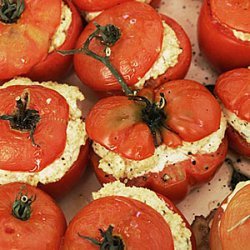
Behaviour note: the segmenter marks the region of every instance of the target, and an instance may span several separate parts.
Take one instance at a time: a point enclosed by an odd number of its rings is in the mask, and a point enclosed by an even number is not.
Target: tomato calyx
[[[164,111],[164,107],[166,106],[166,100],[163,93],[160,93],[160,98],[161,96],[159,103],[152,102],[147,98],[143,96],[131,96],[127,97],[131,100],[133,100],[136,102],[141,102],[145,104],[145,106],[141,111],[141,118],[144,123],[148,126],[153,137],[155,147],[159,146],[162,142],[162,137],[160,131],[161,128],[163,127],[169,130],[171,129],[166,126],[165,121],[167,118],[167,116]]]
[[[114,227],[110,225],[109,225],[108,229],[105,231],[101,229],[99,229],[102,239],[103,240],[99,241],[93,238],[85,236],[83,236],[79,233],[78,232],[79,237],[80,237],[89,241],[95,245],[100,246],[100,250],[124,250],[125,248],[124,244],[122,240],[119,236],[113,235],[113,231]]]
[[[17,130],[24,132],[29,132],[31,141],[34,146],[40,146],[35,143],[34,136],[34,134],[37,124],[40,120],[39,112],[37,110],[29,109],[27,108],[29,101],[29,95],[26,91],[23,96],[24,97],[20,97],[20,96],[16,98],[16,110],[10,115],[2,115],[0,116],[0,120],[6,120],[10,122],[10,125],[12,129]]]
[[[18,219],[25,221],[29,219],[31,215],[32,211],[31,205],[36,199],[36,195],[33,195],[29,197],[27,191],[25,194],[21,191],[26,188],[23,186],[20,191],[17,195],[12,207],[12,215]]]
[[[132,95],[133,91],[128,87],[124,79],[121,75],[115,68],[110,61],[110,57],[112,52],[111,47],[119,40],[121,36],[121,32],[119,28],[114,25],[110,24],[108,24],[104,26],[102,26],[94,22],[95,27],[96,25],[96,30],[91,34],[90,35],[81,48],[76,49],[72,50],[58,50],[57,52],[63,55],[71,55],[83,53],[103,63],[111,72],[117,80],[118,82],[121,86],[126,95]],[[99,55],[89,49],[90,44],[93,39],[96,39],[100,41],[100,42],[104,47],[104,56]]]
[[[22,14],[25,8],[25,1],[23,0],[1,0],[0,3],[0,21],[4,22],[5,23],[16,23]]]

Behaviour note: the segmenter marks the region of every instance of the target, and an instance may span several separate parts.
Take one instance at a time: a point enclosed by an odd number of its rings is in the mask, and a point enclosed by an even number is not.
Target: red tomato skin
[[[163,36],[163,28],[160,15],[151,7],[146,4],[140,3],[133,1],[129,1],[117,6],[115,6],[103,12],[94,20],[101,25],[104,25],[112,23],[120,28],[121,32],[121,37],[111,49],[112,51],[110,58],[111,62],[117,70],[123,77],[128,85],[133,85],[138,82],[138,78],[146,74],[158,57],[160,51],[156,50],[157,48],[161,48]],[[121,90],[121,86],[105,65],[98,61],[84,54],[76,54],[74,57],[74,66],[76,73],[82,82],[97,91],[106,91]],[[83,31],[78,39],[76,47],[80,48],[92,32],[96,29],[92,22],[90,22]],[[90,45],[90,49],[99,54],[103,54],[103,48],[95,38]],[[154,36],[145,36],[145,31],[149,34],[154,34]],[[135,39],[130,38],[136,33]],[[140,44],[140,50],[137,49]],[[93,65],[93,67],[88,66]]]
[[[229,141],[229,147],[236,152],[241,155],[246,157],[250,157],[250,143],[249,143],[231,126],[230,125],[227,129],[226,133]]]
[[[109,8],[114,7],[112,6],[117,5],[127,1],[130,1],[128,0],[108,0],[110,1],[103,0],[91,0],[93,1],[85,0],[73,0],[74,3],[80,11],[85,11],[89,12],[102,11]],[[154,8],[159,7],[161,0],[152,0],[150,4],[154,7]]]
[[[216,152],[210,154],[202,155],[194,155],[196,162],[195,166],[190,160],[183,161],[179,163],[174,164],[166,166],[160,173],[150,173],[140,177],[137,177],[126,182],[127,186],[136,186],[148,188],[158,193],[163,195],[173,201],[177,202],[182,200],[187,195],[191,188],[198,186],[211,180],[216,172],[223,162],[226,156],[228,147],[227,139],[225,138],[222,142],[219,148]],[[92,151],[90,157],[91,164],[100,183],[103,184],[115,181],[115,178],[111,175],[105,173],[102,169],[98,168],[100,158]],[[172,179],[169,181],[164,181],[164,175],[171,176]]]
[[[183,28],[176,21],[171,18],[161,14],[162,20],[173,29],[176,35],[182,49],[182,53],[179,55],[177,64],[173,67],[168,68],[167,71],[163,74],[158,76],[158,78],[154,79],[149,79],[147,83],[146,82],[146,86],[151,86],[155,88],[159,86],[168,81],[180,79],[183,79],[186,75],[189,69],[191,63],[192,55],[192,51],[191,44],[189,38]]]
[[[0,249],[7,249],[30,250],[34,249],[39,250],[57,250],[61,249],[64,232],[66,231],[66,220],[62,211],[51,197],[37,188],[33,187],[29,185],[25,185],[27,189],[29,197],[35,194],[37,199],[32,204],[32,211],[30,219],[26,221],[22,221],[14,217],[11,213],[13,203],[20,189],[25,184],[17,183],[11,183],[0,186],[0,225],[1,229],[0,234]]]
[[[77,159],[73,164],[69,170],[59,181],[53,183],[43,184],[39,183],[38,186],[40,188],[51,196],[56,199],[59,199],[66,195],[73,187],[73,186],[77,184],[84,173],[86,169],[89,158],[89,141],[87,141],[85,145],[81,147],[80,152]]]
[[[248,67],[250,64],[250,42],[240,40],[236,38],[230,30],[216,21],[212,17],[208,0],[205,0],[202,6],[200,14],[198,21],[198,40],[200,49],[202,53],[206,56],[208,60],[214,67],[217,71],[221,72],[229,70],[235,68],[244,67]]]
[[[135,250],[149,250],[153,249],[158,250],[170,250],[174,249],[173,242],[173,238],[169,226],[161,215],[151,207],[139,201],[130,198],[119,196],[109,196],[95,200],[83,208],[73,219],[70,223],[65,235],[64,246],[64,250],[86,249],[91,250],[97,249],[97,246],[79,237],[77,233],[98,239],[100,236],[98,229],[107,229],[109,225],[113,225],[114,229],[114,234],[121,236],[126,247],[126,249]]]
[[[73,56],[63,56],[55,51],[49,53],[46,59],[37,64],[28,72],[27,76],[33,80],[42,81],[47,81],[51,80],[54,81],[58,80],[67,75],[70,69],[72,64]],[[65,42],[57,50],[69,50],[74,48],[77,40],[83,27],[82,22],[80,15],[73,4],[70,0],[64,0],[69,7],[72,13],[72,21],[68,30]]]
[[[225,239],[223,236],[227,235],[225,231],[227,230],[225,224],[228,223],[227,219],[231,219],[228,213],[226,219],[225,216],[226,211],[221,207],[227,203],[228,203],[228,197],[226,197],[219,208],[217,210],[214,216],[211,227],[209,240],[210,244],[210,250],[232,250],[245,249],[249,249],[249,239],[245,237],[246,233],[243,231],[247,230],[248,236],[250,232],[249,222],[245,221],[245,230],[239,230],[242,225],[238,227],[238,229],[232,237],[229,236]],[[236,201],[234,200],[234,209],[231,205],[231,212],[233,212],[235,216],[242,213],[240,209],[245,210],[249,209],[249,203],[242,206],[240,205],[237,207],[235,204],[242,204],[242,199],[239,195],[239,191],[235,195],[237,196]],[[249,196],[250,186],[249,184],[244,187],[245,197]],[[236,197],[234,195],[233,199]],[[241,247],[238,245],[241,244]],[[247,203],[247,201],[244,202]],[[230,216],[233,217],[233,215]]]

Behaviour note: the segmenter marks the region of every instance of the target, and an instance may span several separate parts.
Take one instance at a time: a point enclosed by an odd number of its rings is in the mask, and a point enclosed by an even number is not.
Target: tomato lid
[[[38,172],[45,168],[62,154],[66,143],[66,132],[69,116],[69,107],[64,97],[54,90],[39,86],[26,86],[16,85],[0,89],[0,115],[11,115],[16,109],[16,98],[21,96],[25,93],[28,93],[29,99],[27,108],[31,110],[35,110],[39,112],[40,119],[35,128],[33,137],[36,145],[33,145],[29,131],[13,129],[8,120],[0,120],[0,169],[12,171],[21,171]]]
[[[210,0],[210,2],[212,13],[215,17],[219,19],[220,22],[234,29],[241,31],[250,33],[250,0]]]
[[[42,0],[38,1],[26,0],[25,3],[24,11],[16,22],[12,23],[5,23],[0,21],[0,64],[0,79],[8,79],[18,75],[27,73],[34,65],[43,60],[47,56],[52,37],[60,23],[61,13],[61,8],[62,0]]]
[[[120,29],[121,35],[120,39],[111,47],[111,53],[110,60],[113,65],[123,77],[128,85],[132,85],[138,82],[152,66],[157,59],[162,46],[163,34],[163,27],[161,17],[152,7],[147,4],[140,3],[135,1],[128,1],[128,2],[118,5],[103,12],[93,21],[102,26],[112,24]],[[82,54],[76,54],[74,60],[76,71],[81,73],[80,79],[86,84],[98,90],[117,89],[121,89],[121,88],[116,79],[105,65],[93,58],[81,53]],[[77,43],[77,48],[80,48],[91,34],[96,30],[96,26],[91,22],[83,31]],[[104,46],[100,42],[98,39],[94,39],[90,44],[89,48],[97,54],[99,55],[103,55]]]
[[[242,68],[243,69],[238,69],[232,70],[221,75],[217,80],[215,87],[215,92],[222,102],[225,107],[242,119],[250,122],[250,69],[246,69]]]

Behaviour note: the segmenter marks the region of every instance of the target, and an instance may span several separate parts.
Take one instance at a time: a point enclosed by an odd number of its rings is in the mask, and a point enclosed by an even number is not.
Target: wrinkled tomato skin
[[[89,12],[102,11],[109,8],[113,7],[115,5],[120,4],[127,1],[129,0],[108,0],[110,1],[104,0],[95,0],[97,1],[91,0],[93,1],[85,0],[73,0],[74,3],[80,11],[85,11]],[[151,6],[152,6],[155,8],[159,7],[161,0],[153,0],[150,2]]]
[[[1,227],[0,236],[0,249],[8,249],[29,250],[33,249],[40,250],[57,250],[61,249],[64,232],[66,231],[66,220],[62,211],[51,197],[37,188],[20,183],[13,183],[0,186],[0,229]],[[22,221],[14,217],[11,212],[13,203],[17,196],[23,186],[27,187],[21,191],[25,194],[27,190],[28,197],[36,195],[36,200],[31,205],[32,212],[30,217],[27,221]]]
[[[84,238],[78,236],[81,235],[91,237],[99,240],[100,236],[99,229],[106,230],[112,224],[114,235],[117,235],[121,237],[125,246],[125,249],[134,250],[170,250],[174,249],[173,242],[173,238],[169,226],[161,215],[151,207],[131,198],[119,196],[109,196],[95,200],[83,208],[73,219],[70,223],[65,235],[64,246],[63,250],[69,250],[84,249],[93,250],[99,248]]]
[[[27,76],[33,80],[42,81],[48,81],[50,80],[55,81],[60,79],[65,76],[69,71],[73,60],[73,56],[63,56],[55,51],[49,53],[46,59],[37,64],[28,72]],[[79,36],[82,29],[82,21],[80,15],[73,4],[70,0],[65,0],[65,2],[69,7],[72,13],[72,21],[68,30],[65,42],[57,50],[69,50],[74,48],[77,40]]]
[[[157,173],[150,173],[143,176],[128,180],[127,185],[130,186],[136,186],[148,188],[176,202],[181,201],[187,195],[191,188],[198,186],[212,179],[215,173],[221,165],[226,157],[228,146],[227,140],[224,139],[221,144],[219,148],[216,152],[210,154],[202,155],[194,155],[196,162],[195,166],[190,160],[182,161],[182,162],[166,166],[161,172]],[[96,154],[92,152],[90,157],[91,163],[97,177],[101,184],[103,184],[115,181],[115,178],[111,175],[105,173],[102,169],[98,168],[100,158]],[[164,180],[164,175],[171,176],[172,180]]]
[[[249,215],[249,211],[250,203],[249,204],[250,185],[248,184],[238,191],[233,198],[229,201],[227,196],[225,199],[217,210],[213,219],[211,228],[209,241],[211,250],[228,250],[249,249],[249,245],[250,246],[248,237],[250,232],[250,225],[249,220],[243,223],[230,232],[228,229],[231,229],[232,223],[235,227],[235,220],[237,224],[242,218],[245,218],[245,215]],[[225,209],[221,207],[224,206],[227,205]],[[227,210],[230,209],[230,211]]]
[[[40,183],[39,182],[38,187],[53,197],[53,198],[58,199],[62,198],[66,194],[73,188],[73,186],[77,184],[85,171],[89,158],[89,141],[87,141],[85,145],[81,147],[80,152],[77,159],[66,174],[58,181],[53,183],[45,184],[45,185]]]
[[[229,147],[239,154],[246,157],[250,157],[250,143],[249,143],[231,126],[230,125],[227,129],[226,133],[229,141]]]
[[[189,69],[191,61],[192,55],[192,50],[190,41],[186,33],[182,27],[174,20],[166,16],[161,14],[162,20],[166,22],[166,24],[170,26],[174,31],[180,44],[180,48],[182,49],[182,53],[178,56],[178,61],[176,65],[167,69],[167,71],[156,79],[149,79],[146,85],[155,88],[159,86],[168,81],[180,79],[183,79],[186,75]]]
[[[205,0],[201,9],[200,15],[198,21],[198,40],[200,49],[202,53],[206,56],[208,60],[214,67],[217,71],[221,72],[229,70],[235,68],[244,67],[248,67],[250,64],[250,42],[240,40],[235,37],[231,31],[227,27],[223,26],[215,20],[213,19],[208,1],[209,0]]]

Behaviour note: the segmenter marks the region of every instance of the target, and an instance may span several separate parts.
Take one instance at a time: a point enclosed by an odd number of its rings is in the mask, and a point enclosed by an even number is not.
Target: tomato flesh
[[[55,91],[41,86],[25,86],[17,85],[1,89],[0,92],[0,98],[2,105],[0,105],[0,114],[12,114],[16,107],[16,98],[25,92],[29,93],[30,100],[28,108],[39,111],[40,119],[35,131],[34,136],[35,143],[39,145],[39,147],[32,145],[31,139],[29,137],[29,133],[11,129],[9,121],[0,120],[0,169],[14,171],[26,171],[35,172],[40,171],[50,164],[61,155],[65,147],[66,141],[66,132],[69,116],[69,107],[65,99]]]
[[[121,37],[111,49],[110,61],[123,77],[128,85],[132,85],[138,82],[138,79],[145,75],[147,71],[151,68],[153,64],[156,60],[160,52],[162,46],[163,34],[163,27],[160,15],[151,7],[149,5],[140,3],[133,1],[129,1],[102,12],[94,21],[101,25],[112,24],[118,27],[121,32]],[[76,72],[82,82],[96,90],[116,90],[121,88],[117,81],[106,66],[100,62],[84,54],[76,54],[74,57],[74,63]],[[77,43],[77,48],[81,47],[91,33],[93,33],[96,28],[92,21],[84,30]],[[90,49],[99,55],[103,55],[103,46],[98,40],[94,39],[90,45]],[[89,67],[89,65],[93,65],[93,67]]]
[[[27,73],[30,69],[33,66],[42,60],[47,56],[51,38],[55,32],[60,23],[61,11],[61,0],[45,0],[41,1],[25,0],[25,9],[17,23],[7,24],[0,22],[0,32],[1,36],[0,43],[0,79],[2,80],[11,78],[15,76]]]
[[[66,229],[66,220],[61,210],[49,196],[37,188],[22,184],[16,183],[4,185],[0,185],[0,228],[1,226],[0,235],[0,249],[13,249],[24,250],[28,249],[47,250],[51,250],[60,249],[62,238]],[[31,217],[27,221],[23,221],[16,218],[11,214],[13,202],[23,186],[24,188],[23,193],[27,192],[29,199],[32,195],[36,195],[36,200],[31,204],[32,210]]]
[[[101,198],[92,202],[83,208],[72,221],[69,226],[65,235],[64,248],[68,250],[79,249],[96,249],[97,247],[85,239],[79,237],[79,234],[100,240],[101,239],[99,229],[106,230],[111,224],[114,228],[113,234],[121,237],[125,245],[126,249],[137,250],[149,250],[153,249],[158,250],[167,250],[174,249],[172,235],[169,226],[161,215],[152,208],[138,201],[128,198],[116,196],[111,196],[109,197]]]
[[[220,22],[234,29],[243,31],[249,33],[250,33],[250,1],[248,0],[210,0],[211,9],[214,16],[220,20]]]

